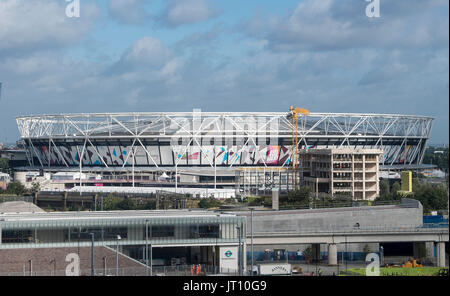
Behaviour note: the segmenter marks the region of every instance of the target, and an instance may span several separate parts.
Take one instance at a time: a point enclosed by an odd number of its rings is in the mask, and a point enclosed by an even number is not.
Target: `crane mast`
[[[301,108],[290,106],[290,117],[292,121],[292,148],[291,161],[293,189],[297,189],[299,184],[298,183],[298,177],[299,171],[298,173],[299,166],[298,161],[299,163],[299,152],[298,148],[299,144],[298,134],[298,122],[299,116],[306,116],[310,114],[309,110]]]

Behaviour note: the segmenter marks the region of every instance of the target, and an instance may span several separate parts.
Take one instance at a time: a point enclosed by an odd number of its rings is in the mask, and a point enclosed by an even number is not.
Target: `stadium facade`
[[[17,123],[30,167],[39,167],[49,169],[78,168],[110,170],[124,169],[153,170],[171,170],[176,168],[231,169],[243,167],[283,168],[290,165],[292,147],[293,127],[288,112],[203,112],[195,110],[191,112],[72,114],[26,116],[17,117]],[[404,115],[337,113],[311,113],[300,117],[298,133],[299,149],[352,147],[365,149],[372,148],[383,149],[383,154],[380,161],[380,169],[403,169],[421,166],[426,145],[430,135],[433,117]]]

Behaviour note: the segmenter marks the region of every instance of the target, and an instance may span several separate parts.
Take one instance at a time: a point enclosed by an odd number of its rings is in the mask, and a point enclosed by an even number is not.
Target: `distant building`
[[[333,196],[342,195],[347,195],[355,200],[374,200],[379,194],[379,159],[383,152],[381,149],[364,149],[342,148],[332,148],[328,149],[311,149],[300,152],[300,167],[302,172],[305,185],[311,187],[314,194],[318,197],[320,193],[325,193]]]
[[[401,185],[401,190],[407,192],[412,192],[412,172],[410,171],[404,171],[402,172]]]

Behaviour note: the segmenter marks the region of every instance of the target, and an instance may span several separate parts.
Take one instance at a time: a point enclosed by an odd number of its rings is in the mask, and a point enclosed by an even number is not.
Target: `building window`
[[[210,224],[206,225],[200,225],[199,228],[199,237],[202,238],[219,238],[219,225],[217,224]]]
[[[158,238],[167,237],[174,237],[174,232],[175,227],[172,225],[161,225],[159,226],[152,226],[152,237]]]
[[[220,228],[218,224],[205,224],[203,225],[191,225],[190,228],[190,233],[189,237],[194,239],[201,238],[219,238],[219,230]]]
[[[3,231],[2,232],[2,243],[29,243],[33,242],[33,237],[32,230],[5,230]]]

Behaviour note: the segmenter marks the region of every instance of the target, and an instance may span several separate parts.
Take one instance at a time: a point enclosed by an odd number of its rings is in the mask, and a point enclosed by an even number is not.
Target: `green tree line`
[[[449,149],[447,148],[438,148],[431,146],[426,149],[423,161],[424,164],[433,164],[437,166],[440,169],[446,172],[448,172],[449,166]],[[437,151],[441,151],[444,153],[434,153]]]
[[[424,213],[430,213],[431,211],[446,210],[448,206],[448,191],[447,184],[443,183],[430,183],[414,177],[413,182],[413,189],[411,194],[406,197],[420,201],[424,208]],[[389,182],[386,178],[380,181],[380,194],[377,200],[388,201],[400,200],[403,196],[399,191],[401,190],[401,184],[397,181],[393,183],[392,188],[389,184]]]

